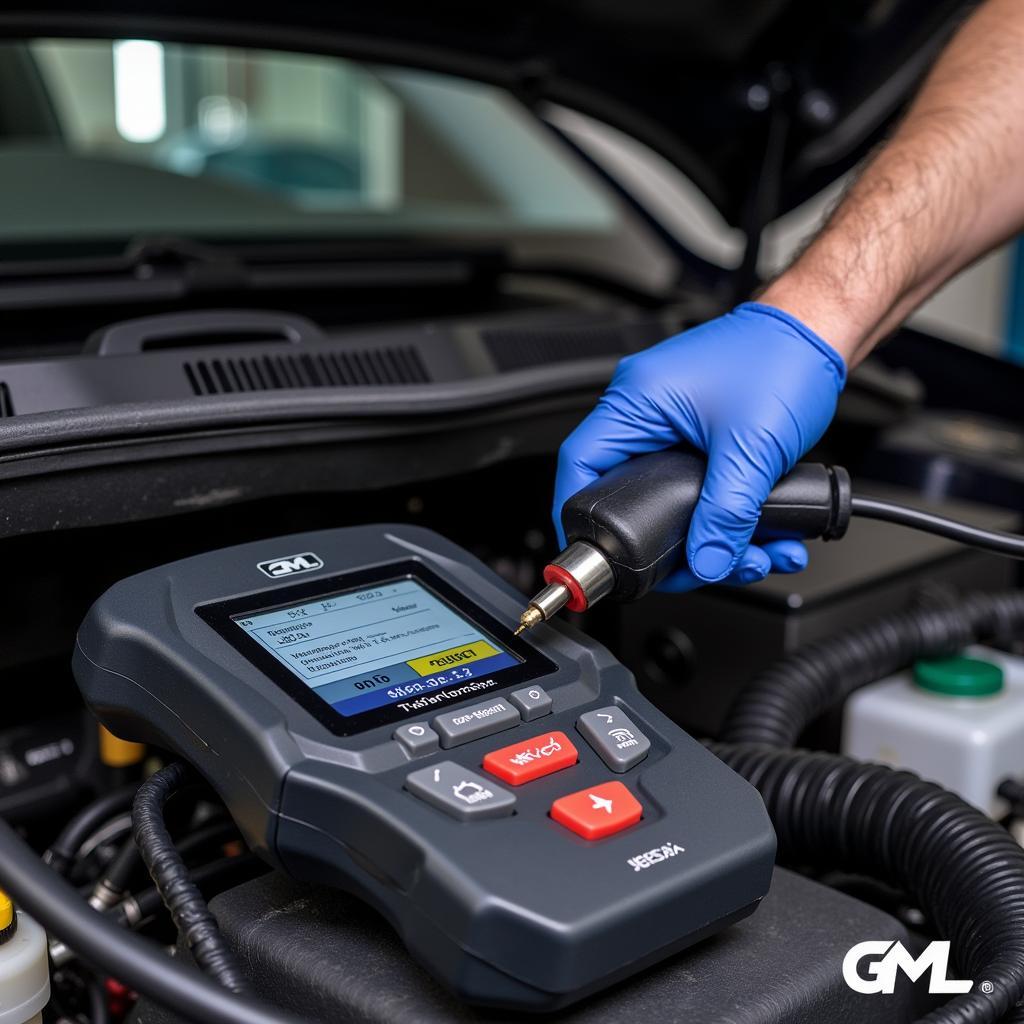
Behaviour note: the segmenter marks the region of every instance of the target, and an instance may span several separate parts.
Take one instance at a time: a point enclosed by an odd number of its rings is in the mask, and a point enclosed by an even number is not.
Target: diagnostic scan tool
[[[602,647],[563,624],[541,624],[526,637],[512,635],[524,598],[469,553],[432,532],[406,525],[371,525],[276,538],[199,555],[123,580],[97,600],[79,631],[73,669],[86,700],[104,724],[120,736],[169,748],[198,769],[223,798],[250,845],[272,865],[298,879],[340,887],[367,899],[394,925],[414,957],[463,998],[480,1004],[528,1010],[552,1010],[651,965],[752,912],[768,889],[775,852],[775,835],[757,792],[641,697],[629,672]]]

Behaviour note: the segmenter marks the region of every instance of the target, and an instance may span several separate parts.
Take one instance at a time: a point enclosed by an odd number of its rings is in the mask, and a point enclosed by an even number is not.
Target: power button
[[[531,686],[509,693],[509,701],[519,710],[524,721],[531,721],[551,713],[552,709],[552,699],[541,686]]]
[[[415,757],[434,752],[439,748],[439,735],[426,723],[419,722],[401,725],[392,735],[406,750],[410,756]]]

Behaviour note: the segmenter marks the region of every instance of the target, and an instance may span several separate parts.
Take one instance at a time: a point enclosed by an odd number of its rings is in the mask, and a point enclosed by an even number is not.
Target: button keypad
[[[518,786],[574,765],[578,758],[578,751],[563,731],[541,734],[494,751],[486,755],[483,762],[484,769],[511,785]]]
[[[421,799],[461,821],[476,820],[501,817],[512,814],[516,800],[512,794],[482,776],[451,761],[445,761],[410,773],[405,780],[405,788]]]
[[[618,706],[613,705],[583,714],[575,726],[612,772],[624,773],[646,758],[650,749],[650,741]]]
[[[433,721],[433,726],[440,736],[440,743],[443,748],[449,748],[475,740],[515,726],[521,722],[520,712],[506,700],[502,698],[495,698],[490,701],[438,716]]]
[[[549,814],[556,821],[589,841],[606,837],[631,826],[642,818],[642,806],[628,789],[621,782],[613,781],[578,791],[560,798],[553,803]]]
[[[392,737],[399,742],[412,757],[421,756],[432,752],[438,749],[440,741],[436,732],[425,723],[409,723],[398,727]]]
[[[552,710],[552,699],[541,686],[531,686],[509,693],[509,701],[521,711],[522,719],[528,722],[544,716],[550,714]]]

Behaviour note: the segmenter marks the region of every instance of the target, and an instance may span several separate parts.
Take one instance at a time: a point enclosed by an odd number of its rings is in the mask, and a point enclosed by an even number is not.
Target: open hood
[[[36,0],[30,5],[21,0],[0,13],[0,32],[10,35],[116,35],[318,50],[451,72],[504,85],[532,104],[559,102],[610,123],[655,149],[690,176],[732,225],[762,224],[800,204],[858,161],[884,132],[959,19],[972,4],[964,0],[680,0],[524,0],[491,4],[458,0],[376,0],[372,3],[250,0]]]

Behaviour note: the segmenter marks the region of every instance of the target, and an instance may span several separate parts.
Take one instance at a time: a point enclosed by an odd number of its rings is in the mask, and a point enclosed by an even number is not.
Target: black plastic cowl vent
[[[485,329],[480,335],[498,371],[505,372],[529,367],[570,361],[623,356],[661,340],[666,334],[664,327],[655,320],[636,320],[626,323],[565,324],[553,327],[502,327]]]
[[[334,387],[387,386],[430,383],[431,378],[417,350],[409,345],[369,349],[252,356],[189,360],[182,365],[193,394],[197,396],[294,388],[300,389]]]

